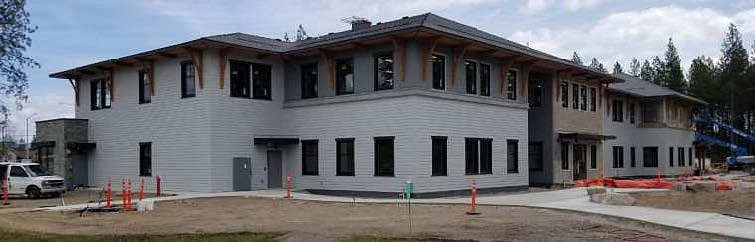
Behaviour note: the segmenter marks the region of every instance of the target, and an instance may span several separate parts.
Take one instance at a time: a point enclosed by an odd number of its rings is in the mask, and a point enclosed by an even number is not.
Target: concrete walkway
[[[589,198],[584,188],[572,188],[572,189],[516,194],[504,194],[482,195],[478,197],[478,204],[485,205],[518,206],[558,209],[619,217],[683,229],[751,240],[755,240],[755,221],[727,216],[715,213],[685,211],[631,206],[615,206],[589,202]],[[273,198],[283,198],[284,192],[280,190],[261,190],[259,191],[212,193],[188,193],[172,196],[144,199],[155,201],[165,201],[198,198],[217,197],[235,197],[239,196]],[[359,203],[398,203],[399,199],[375,198],[359,198],[317,195],[297,192],[293,193],[294,199],[302,200],[332,202]],[[450,198],[412,199],[413,203],[422,204],[469,204],[470,197],[448,197]],[[97,207],[97,204],[78,204],[74,205],[46,208],[41,208],[36,210],[58,211],[82,209],[86,207]],[[628,192],[634,191],[638,189],[613,189],[617,192]],[[119,205],[120,201],[113,203]]]

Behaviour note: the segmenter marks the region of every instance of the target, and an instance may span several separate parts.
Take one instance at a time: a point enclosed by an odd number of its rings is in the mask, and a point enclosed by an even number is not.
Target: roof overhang
[[[561,140],[571,140],[576,142],[581,141],[596,141],[611,140],[616,139],[616,136],[608,135],[593,134],[589,133],[575,132],[559,132],[558,135],[558,139]]]
[[[74,153],[82,153],[93,149],[96,148],[96,143],[92,142],[70,142],[66,143],[66,149],[70,150]]]
[[[296,144],[300,143],[298,138],[294,138],[272,137],[255,137],[253,141],[255,145],[265,145],[269,146],[288,145]]]
[[[32,145],[32,149],[36,149],[44,147],[54,147],[55,145],[55,141],[41,141],[39,142],[33,142]]]

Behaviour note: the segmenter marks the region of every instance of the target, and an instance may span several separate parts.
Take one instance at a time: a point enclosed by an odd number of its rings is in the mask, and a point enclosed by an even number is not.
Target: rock
[[[150,200],[143,200],[145,201],[141,201],[137,202],[137,211],[141,212],[154,210],[154,201]]]
[[[690,190],[694,192],[715,192],[716,190],[716,183],[714,182],[696,182],[686,187]]]
[[[610,205],[629,206],[633,206],[636,201],[632,196],[628,194],[611,192],[607,192],[605,193],[601,193],[595,194],[590,196],[590,201],[592,202]]]
[[[597,194],[604,193],[606,192],[606,188],[602,187],[587,187],[586,190],[588,195],[592,195]]]
[[[679,183],[675,183],[672,189],[672,190],[677,191],[686,191],[688,186],[688,184],[687,183],[677,182]]]

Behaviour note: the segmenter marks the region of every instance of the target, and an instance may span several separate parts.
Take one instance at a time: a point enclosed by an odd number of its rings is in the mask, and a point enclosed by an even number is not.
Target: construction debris
[[[634,205],[636,201],[631,195],[627,194],[608,191],[609,192],[597,193],[590,196],[590,201],[592,202],[610,205],[630,206]]]

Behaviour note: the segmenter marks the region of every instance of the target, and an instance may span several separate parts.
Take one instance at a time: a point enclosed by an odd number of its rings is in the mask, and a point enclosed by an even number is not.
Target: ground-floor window
[[[562,142],[561,145],[561,166],[563,170],[568,170],[569,168],[569,143],[567,142]]]
[[[375,172],[375,176],[394,176],[394,137],[374,137],[374,146]]]
[[[613,146],[613,168],[624,168],[624,164],[623,149],[625,147],[619,146]]]
[[[447,176],[447,137],[433,136],[432,139],[432,176]]]
[[[668,152],[669,158],[669,166],[672,167],[674,166],[674,149],[673,147],[669,147],[669,154]]]
[[[318,140],[301,140],[302,148],[302,175],[318,175],[319,171],[318,161],[319,157],[318,156]]]
[[[54,146],[43,146],[38,149],[38,157],[40,165],[47,171],[51,173],[54,172],[53,166],[54,162]]]
[[[507,172],[510,173],[517,173],[519,172],[518,165],[518,140],[507,140]]]
[[[678,152],[678,163],[680,167],[681,167],[685,166],[686,162],[685,161],[685,156],[684,147],[679,147],[677,148]]]
[[[690,147],[688,149],[688,154],[689,160],[688,162],[689,166],[693,166],[693,159],[694,161],[693,154],[693,149],[694,148]]]
[[[151,142],[142,142],[144,143],[139,143],[139,176],[151,176],[152,174],[152,155]]]
[[[635,166],[636,168],[636,148],[634,147],[630,147],[630,166],[634,168]]]
[[[590,148],[590,153],[591,151],[590,158],[590,168],[592,169],[596,169],[597,167],[597,155],[598,157],[597,150],[597,145],[591,145]]]
[[[354,142],[354,138],[340,138],[336,140],[336,154],[337,152],[336,161],[336,170],[337,168],[336,175],[339,176],[354,176]]]
[[[465,138],[465,172],[467,175],[482,174],[492,174],[492,139],[469,138]]]
[[[532,171],[543,171],[543,142],[530,142],[528,145],[528,156],[529,170]]]
[[[646,167],[658,167],[658,147],[643,147],[643,166]]]

